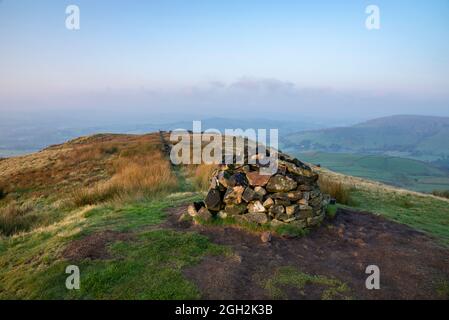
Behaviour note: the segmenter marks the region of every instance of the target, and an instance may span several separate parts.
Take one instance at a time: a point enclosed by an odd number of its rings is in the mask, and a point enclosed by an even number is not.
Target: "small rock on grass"
[[[184,213],[180,215],[178,221],[181,222],[188,222],[192,221],[193,217],[191,215],[187,213]]]
[[[248,213],[244,215],[246,219],[250,222],[256,223],[262,225],[268,222],[268,219],[265,213]]]
[[[190,206],[189,204],[187,211],[190,216],[193,217],[197,216],[198,212],[193,204],[191,204]]]
[[[212,215],[209,210],[205,207],[202,207],[198,212],[197,217],[204,221],[209,221],[212,217]]]
[[[262,232],[261,236],[261,240],[264,244],[265,243],[271,242],[272,236],[271,232],[269,231],[264,231],[266,232]]]

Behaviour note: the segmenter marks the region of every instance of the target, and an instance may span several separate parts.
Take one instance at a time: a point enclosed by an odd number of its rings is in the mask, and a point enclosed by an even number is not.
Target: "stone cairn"
[[[282,153],[278,153],[278,171],[271,175],[263,175],[259,173],[260,166],[259,161],[255,164],[233,165],[222,165],[216,169],[211,179],[211,185],[204,202],[197,202],[189,206],[188,213],[193,217],[197,216],[204,220],[208,220],[215,216],[222,218],[233,217],[239,222],[250,222],[262,225],[269,224],[274,227],[286,224],[293,224],[302,228],[317,226],[322,222],[325,216],[325,208],[329,201],[329,196],[322,194],[317,183],[318,175],[307,165],[298,160]]]

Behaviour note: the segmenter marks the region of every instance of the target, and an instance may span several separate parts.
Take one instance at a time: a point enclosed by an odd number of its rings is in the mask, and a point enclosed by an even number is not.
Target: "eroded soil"
[[[261,285],[261,280],[271,276],[278,267],[291,266],[305,273],[335,278],[347,284],[351,292],[351,298],[360,299],[448,299],[447,290],[438,290],[442,283],[449,283],[449,250],[442,247],[433,239],[404,225],[398,224],[372,214],[340,209],[335,218],[303,238],[285,239],[275,236],[270,243],[262,243],[259,236],[233,227],[208,227],[184,222],[178,222],[179,216],[186,211],[186,206],[168,210],[169,217],[164,226],[185,231],[195,231],[207,236],[212,242],[230,247],[235,254],[230,257],[207,257],[200,264],[185,270],[184,274],[199,287],[203,299],[270,299],[268,292]],[[291,288],[284,288],[288,299],[320,299],[320,289],[309,285],[302,291]],[[366,266],[375,264],[380,268],[380,290],[366,290],[365,281],[368,276],[365,272]]]
[[[81,261],[85,259],[95,260],[98,259],[106,259],[110,258],[110,254],[107,247],[110,244],[117,241],[121,241],[130,240],[132,237],[132,235],[125,233],[115,232],[117,231],[105,230],[107,231],[97,232],[72,242],[66,247],[62,254],[64,258],[70,261]]]

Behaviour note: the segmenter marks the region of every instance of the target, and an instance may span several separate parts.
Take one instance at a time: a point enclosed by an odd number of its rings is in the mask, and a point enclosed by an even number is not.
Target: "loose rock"
[[[272,236],[271,232],[267,231],[266,232],[262,232],[261,237],[261,241],[264,243],[270,242],[272,237]]]
[[[195,217],[199,218],[204,221],[208,221],[211,220],[212,216],[212,215],[209,210],[205,207],[204,207],[199,210],[197,216]]]
[[[219,211],[221,207],[221,196],[219,190],[215,189],[210,189],[205,200],[205,204],[208,209],[212,211]]]

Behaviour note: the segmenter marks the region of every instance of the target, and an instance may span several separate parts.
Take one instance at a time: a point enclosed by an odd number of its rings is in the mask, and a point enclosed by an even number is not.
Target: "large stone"
[[[268,209],[269,208],[274,205],[274,200],[272,198],[268,198],[264,201],[263,206]]]
[[[276,176],[271,177],[268,182],[266,187],[267,191],[272,192],[287,192],[296,189],[297,185],[296,181],[286,176],[278,175],[274,175]]]
[[[248,186],[248,181],[246,175],[243,173],[240,172],[236,173],[229,178],[229,187],[241,186],[245,187]]]
[[[288,161],[279,160],[279,165],[282,166],[286,167],[288,172],[299,176],[310,177],[314,176],[314,175],[313,171],[309,168],[305,166],[300,167],[295,165],[295,164]]]
[[[249,203],[247,207],[249,213],[265,213],[266,211],[265,207],[264,207],[260,201],[255,201],[250,203]]]
[[[257,186],[263,187],[264,186],[267,184],[271,177],[270,175],[265,175],[261,174],[257,171],[253,171],[255,172],[250,172],[246,174],[246,176],[250,185],[254,187]]]
[[[244,201],[249,203],[250,202],[259,198],[259,197],[254,190],[249,187],[247,187],[244,192],[242,196],[242,198]]]
[[[275,204],[269,209],[269,211],[272,216],[276,216],[281,214],[285,212],[285,210],[284,206]]]
[[[254,190],[256,193],[260,198],[261,201],[263,198],[267,193],[267,191],[262,187],[258,186],[254,188]]]
[[[305,219],[313,216],[313,210],[310,206],[306,206],[300,205],[299,208],[299,212],[296,213],[296,217],[299,219]]]
[[[289,206],[288,206],[285,208],[286,212],[287,215],[290,216],[296,215],[300,211],[299,209],[299,205],[295,205],[297,204]]]
[[[229,187],[225,193],[223,201],[227,204],[238,204],[242,202],[242,196],[244,191],[244,187],[242,186],[237,186],[235,187]]]
[[[239,224],[241,224],[249,221],[247,219],[247,214],[243,214],[245,215],[237,215],[233,217],[235,221]]]
[[[212,217],[212,215],[209,210],[205,207],[204,207],[199,210],[197,216],[195,217],[199,218],[204,221],[209,221]]]
[[[276,193],[270,194],[270,197],[274,199],[285,200],[289,200],[288,195],[288,193],[283,192],[280,192]]]
[[[245,212],[247,208],[246,204],[242,203],[238,204],[227,204],[224,210],[229,216],[239,215],[244,213]]]
[[[240,172],[246,173],[250,172],[250,166],[248,165],[244,165],[236,169]]]
[[[268,221],[268,219],[265,213],[248,213],[244,215],[247,220],[247,221],[259,224],[266,224]]]
[[[298,186],[298,190],[305,192],[308,192],[313,190],[313,187],[309,185],[304,184],[301,184]]]
[[[308,203],[308,205],[309,205],[315,208],[317,207],[321,207],[323,200],[321,196],[317,197],[315,197],[311,199]]]
[[[312,210],[314,209],[310,206],[308,205],[301,205],[299,206],[301,211]]]
[[[293,221],[296,220],[296,217],[294,217],[290,216],[285,213],[282,213],[277,215],[274,217],[278,220],[288,223]]]
[[[210,210],[213,211],[219,211],[221,207],[221,200],[220,191],[217,189],[210,189],[208,193],[204,202],[205,202],[205,206]]]
[[[230,174],[228,171],[220,171],[217,178],[218,181],[223,187],[228,188],[229,186],[229,179],[231,175]]]
[[[289,200],[275,199],[275,204],[286,206],[290,206],[291,204],[291,202]]]
[[[289,192],[280,192],[272,194],[271,197],[275,199],[286,200],[293,201],[297,201],[302,198],[302,193],[299,191],[291,191]]]
[[[209,189],[219,189],[221,186],[217,178],[216,177],[212,177]]]

